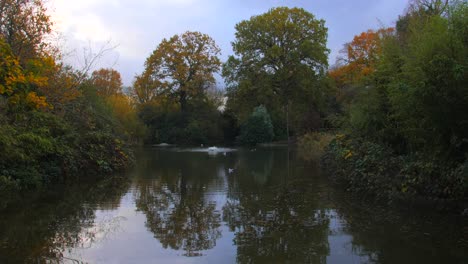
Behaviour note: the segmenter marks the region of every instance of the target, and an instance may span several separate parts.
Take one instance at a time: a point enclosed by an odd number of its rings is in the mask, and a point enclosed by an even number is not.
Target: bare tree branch
[[[82,61],[78,71],[78,84],[81,84],[85,80],[86,80],[89,75],[94,69],[97,63],[108,53],[116,49],[119,45],[112,45],[110,40],[109,40],[104,44],[95,52],[92,47],[91,42],[88,42],[88,46],[82,49]],[[115,66],[117,59],[116,60],[111,67]]]

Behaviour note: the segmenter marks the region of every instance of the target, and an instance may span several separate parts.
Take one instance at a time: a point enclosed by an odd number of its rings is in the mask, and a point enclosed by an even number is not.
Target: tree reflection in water
[[[145,213],[147,227],[161,243],[164,248],[170,248],[176,250],[183,250],[185,256],[200,256],[203,250],[207,250],[215,247],[217,239],[221,237],[220,223],[222,214],[216,208],[216,201],[210,199],[205,192],[215,192],[218,181],[224,181],[223,174],[219,171],[225,171],[224,161],[227,160],[223,157],[211,157],[204,153],[167,152],[162,155],[146,156],[151,159],[146,162],[147,166],[137,178],[137,186],[135,195],[136,205],[138,209]],[[149,172],[148,179],[144,176]]]
[[[253,263],[344,263],[351,262],[388,263],[467,263],[466,218],[427,212],[391,210],[386,205],[382,208],[351,198],[337,188],[332,188],[313,164],[306,165],[285,148],[258,149],[254,151],[248,150],[212,156],[207,154],[152,149],[139,155],[138,164],[128,178],[113,178],[106,180],[58,187],[52,190],[30,194],[15,200],[0,199],[0,263],[68,263],[80,258],[94,261],[141,263],[150,262],[160,258],[164,261],[220,263],[226,262]],[[199,258],[185,258],[181,256],[203,256]],[[141,213],[134,213],[134,204]],[[128,179],[132,179],[130,192]],[[176,255],[168,249],[177,250]],[[160,251],[160,246],[169,250]],[[120,232],[123,227],[127,232]]]
[[[236,232],[234,241],[237,246],[237,262],[242,263],[326,263],[326,257],[329,253],[328,237],[329,223],[329,215],[323,203],[319,202],[320,194],[314,184],[302,176],[306,168],[301,164],[295,162],[287,164],[289,156],[286,149],[253,152],[244,154],[238,164],[239,170],[235,178],[231,178],[228,201],[223,208],[223,220],[227,222],[231,231]],[[312,176],[317,172],[309,171]]]
[[[89,247],[93,243],[115,229],[118,223],[114,220],[103,225],[95,223],[95,209],[110,210],[119,206],[121,198],[127,191],[129,186],[128,178],[122,177],[113,177],[105,180],[95,181],[84,184],[68,186],[58,186],[45,192],[38,192],[15,200],[4,206],[0,212],[0,263],[58,263],[63,261],[65,251],[71,248]]]
[[[244,151],[231,155],[210,157],[205,153],[157,152],[153,155],[142,155],[149,158],[142,162],[147,166],[140,166],[141,170],[137,176],[135,198],[138,209],[145,213],[147,227],[164,247],[184,251],[185,256],[198,256],[205,250],[213,248],[220,237],[221,211],[223,215],[223,220],[235,235],[234,242],[237,247],[237,261],[241,263],[263,262],[267,263],[290,262],[305,262],[324,263],[329,252],[328,238],[329,216],[326,205],[318,200],[321,194],[310,179],[302,176],[308,169],[294,159],[293,164],[288,163],[289,154],[287,149],[259,149],[255,151]],[[227,195],[227,202],[220,205],[211,196],[221,188],[222,195]],[[221,210],[217,210],[217,205],[222,206]],[[309,171],[313,175],[317,171]]]
[[[337,206],[336,211],[340,219],[344,219],[343,232],[350,234],[352,238],[352,246],[353,250],[357,249],[361,255],[367,255],[370,263],[458,263],[467,263],[468,257],[468,232],[466,228],[468,221],[464,216],[452,215],[448,212],[443,214],[432,207],[426,208],[411,207],[395,208],[376,204],[371,201],[364,202],[350,194],[338,192],[335,196]]]
[[[140,189],[138,194],[137,203],[137,208],[145,213],[147,219],[146,224],[148,228],[160,242],[164,248],[171,248],[177,250],[183,249],[185,256],[197,256],[201,254],[200,251],[210,249],[214,247],[217,239],[221,237],[221,233],[219,229],[220,223],[220,215],[216,212],[215,204],[205,202],[202,196],[196,193],[201,190],[187,190],[183,191],[178,188],[172,191],[159,182],[155,182],[153,185]],[[180,187],[187,189],[186,185]],[[190,198],[186,199],[189,192]]]

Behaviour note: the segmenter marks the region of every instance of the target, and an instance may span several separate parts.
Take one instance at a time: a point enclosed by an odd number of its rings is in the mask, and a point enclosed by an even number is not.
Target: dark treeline
[[[353,190],[372,193],[386,200],[404,196],[419,196],[449,199],[465,199],[468,187],[468,148],[467,21],[467,5],[465,1],[412,0],[394,27],[369,30],[358,35],[345,46],[335,66],[329,67],[327,42],[328,32],[324,22],[302,8],[278,7],[238,23],[232,45],[234,53],[224,63],[219,59],[220,49],[211,37],[200,32],[189,31],[161,41],[144,62],[144,71],[135,77],[132,87],[124,92],[119,73],[112,69],[100,69],[90,73],[91,65],[78,70],[61,63],[59,50],[43,40],[51,32],[51,22],[41,1],[0,0],[2,9],[0,15],[0,147],[0,186],[11,188],[33,187],[83,174],[97,174],[125,168],[131,160],[131,154],[126,145],[141,143],[151,144],[168,143],[183,145],[218,144],[254,144],[276,141],[298,142],[306,156],[316,159],[325,150],[325,164]],[[217,73],[223,77],[227,88],[218,87]]]

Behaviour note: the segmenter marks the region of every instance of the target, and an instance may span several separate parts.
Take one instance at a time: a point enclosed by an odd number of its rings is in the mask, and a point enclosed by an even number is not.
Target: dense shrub
[[[119,134],[114,131],[116,121],[112,117],[112,113],[108,113],[104,103],[98,98],[93,98],[93,93],[84,93],[83,97],[76,100],[73,104],[73,110],[62,115],[32,110],[17,112],[13,115],[4,112],[0,113],[0,119],[3,123],[0,127],[0,183],[0,189],[23,189],[36,188],[54,182],[86,175],[97,175],[123,169],[132,161],[131,153],[126,147]]]
[[[427,199],[439,199],[460,200],[468,198],[468,163],[461,164],[457,163],[447,163],[416,155],[396,155],[390,148],[358,138],[352,138],[342,135],[338,135],[329,146],[323,160],[326,167],[337,181],[344,183],[347,189],[355,192],[368,194],[385,201],[392,201],[396,199],[423,197]]]
[[[187,103],[185,111],[183,111],[178,103],[168,98],[157,98],[150,102],[141,104],[138,109],[138,114],[140,118],[147,127],[148,133],[146,140],[147,144],[167,143],[185,145],[213,144],[223,141],[222,118],[221,114],[211,102],[207,100],[193,100]]]
[[[273,130],[273,126],[269,115],[266,108],[263,106],[259,106],[254,109],[251,115],[241,129],[241,133],[239,137],[239,143],[247,145],[254,145],[260,143],[271,142],[274,136]]]

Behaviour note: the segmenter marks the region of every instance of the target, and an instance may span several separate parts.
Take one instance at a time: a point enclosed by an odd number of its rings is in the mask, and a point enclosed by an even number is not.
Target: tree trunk
[[[187,106],[187,95],[185,91],[180,91],[180,96],[179,101],[181,108],[181,112],[184,113],[185,113]]]
[[[288,100],[286,107],[286,118],[287,134],[287,142],[289,146],[290,140],[289,125],[289,102]]]

